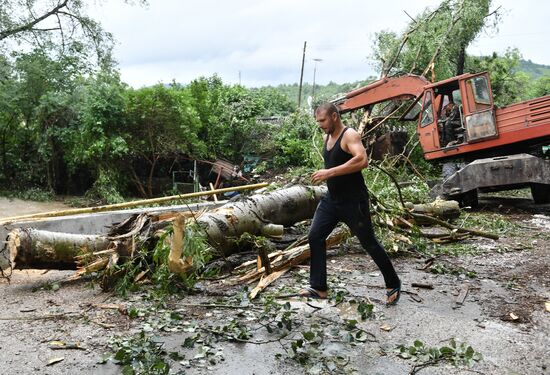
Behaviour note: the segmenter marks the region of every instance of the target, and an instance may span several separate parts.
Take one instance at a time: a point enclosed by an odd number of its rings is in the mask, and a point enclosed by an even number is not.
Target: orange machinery
[[[335,102],[343,113],[363,108],[370,109],[375,104],[390,100],[413,99],[412,103],[402,116],[401,120],[417,120],[417,133],[426,160],[458,160],[470,162],[466,166],[447,174],[446,178],[433,192],[445,197],[459,200],[464,205],[477,205],[477,190],[502,190],[530,186],[535,203],[550,203],[550,161],[542,157],[543,146],[550,145],[550,95],[499,108],[495,107],[488,74],[484,72],[477,74],[465,74],[435,83],[430,83],[422,77],[411,75],[383,79],[349,93]]]

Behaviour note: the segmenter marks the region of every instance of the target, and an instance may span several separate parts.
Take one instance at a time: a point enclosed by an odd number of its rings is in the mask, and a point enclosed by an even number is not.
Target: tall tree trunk
[[[467,45],[461,44],[457,62],[456,75],[460,75],[464,73],[465,63],[466,54],[465,49],[466,51],[466,46]]]
[[[325,187],[297,185],[265,194],[257,194],[225,205],[211,212],[206,213],[197,218],[197,223],[206,234],[209,242],[220,254],[227,255],[238,251],[237,241],[245,231],[253,235],[282,235],[282,226],[287,226],[312,217],[319,201],[326,191]],[[15,229],[9,234],[6,246],[0,253],[0,266],[5,269],[14,264],[18,268],[45,268],[68,269],[76,267],[75,258],[79,255],[100,252],[104,255],[107,248],[123,257],[128,256],[135,245],[134,237],[143,241],[152,236],[152,217],[146,214],[141,214],[120,224],[118,228],[105,236],[83,235],[50,232],[33,229]],[[93,258],[89,260],[97,262],[102,259]]]
[[[147,193],[143,184],[136,172],[135,169],[132,165],[130,165],[130,169],[132,174],[132,179],[134,182],[136,187],[140,194],[143,198],[147,198]]]
[[[158,162],[159,156],[157,155],[153,155],[153,157],[147,180],[147,194],[148,192],[147,198],[152,198],[153,196],[153,177],[157,162]]]

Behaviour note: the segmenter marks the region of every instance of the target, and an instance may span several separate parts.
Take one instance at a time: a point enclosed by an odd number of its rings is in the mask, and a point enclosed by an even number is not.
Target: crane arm
[[[413,75],[405,75],[403,76],[388,78],[383,78],[368,85],[350,92],[345,96],[333,102],[339,107],[341,113],[347,112],[389,100],[402,99],[409,99],[416,98],[422,94],[425,86],[431,84],[424,77]]]

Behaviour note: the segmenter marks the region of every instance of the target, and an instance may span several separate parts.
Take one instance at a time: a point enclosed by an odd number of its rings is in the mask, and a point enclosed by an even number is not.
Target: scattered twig
[[[469,290],[469,284],[463,284],[461,287],[459,294],[455,302],[457,307],[458,307],[464,304],[464,302],[468,294]]]
[[[200,331],[201,330],[217,335],[224,337],[230,341],[234,341],[246,343],[250,344],[261,345],[267,344],[275,342],[279,342],[282,338],[278,338],[269,340],[260,341],[244,339],[236,337],[227,333],[228,332],[220,331],[206,327],[200,327]]]
[[[370,342],[378,342],[376,335],[370,332],[355,326],[355,329],[364,333],[374,338],[374,340],[370,340]],[[342,324],[342,323],[322,315],[317,315],[317,317],[321,319],[332,323],[336,325]]]
[[[71,312],[65,312],[67,313],[54,314],[50,314],[39,316],[24,316],[4,317],[0,317],[0,321],[21,320],[29,320],[27,321],[40,320],[55,319],[64,318],[77,317],[81,316],[81,313]]]
[[[431,216],[410,212],[410,215],[416,218],[422,219],[432,223],[440,225],[448,229],[455,230],[460,232],[464,232],[472,234],[478,236],[489,238],[494,240],[498,240],[499,236],[495,234],[476,230],[459,227],[442,220],[440,220]]]
[[[414,282],[410,284],[412,285],[410,286],[414,287],[426,289],[432,289],[434,288],[433,284],[419,283]]]
[[[216,308],[237,309],[262,309],[261,307],[257,307],[253,305],[243,306],[238,305],[220,304],[210,304],[190,303],[186,303],[182,304],[178,304],[184,307],[193,307],[212,308]]]
[[[421,369],[437,364],[439,360],[432,360],[419,364],[417,364],[413,366],[409,373],[409,375],[413,375],[418,373]]]

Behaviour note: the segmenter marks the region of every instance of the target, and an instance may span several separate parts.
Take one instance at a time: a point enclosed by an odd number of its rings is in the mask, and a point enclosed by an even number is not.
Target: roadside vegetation
[[[281,185],[291,181],[308,183],[309,174],[321,165],[322,137],[308,107],[297,108],[297,85],[255,88],[227,84],[215,74],[183,84],[175,82],[136,89],[122,82],[110,52],[112,45],[109,35],[91,20],[80,17],[80,29],[67,40],[61,35],[50,35],[39,42],[26,41],[33,26],[19,31],[13,9],[25,3],[17,12],[31,11],[33,2],[3,1],[8,11],[0,10],[0,25],[9,25],[7,30],[0,28],[0,195],[44,201],[59,195],[83,196],[86,203],[116,203],[137,197],[147,198],[173,193],[170,180],[173,172],[189,168],[191,161],[224,159],[244,167],[251,156],[255,161],[247,177],[259,179],[278,179]],[[125,312],[137,328],[136,334],[111,337],[103,362],[112,361],[120,365],[124,374],[168,374],[174,362],[184,369],[213,367],[224,361],[223,342],[279,345],[277,355],[302,367],[307,373],[359,373],[348,365],[354,349],[377,339],[360,325],[365,320],[382,318],[368,299],[350,295],[341,279],[330,280],[335,287],[330,302],[334,306],[349,305],[352,317],[335,320],[310,310],[306,315],[288,303],[280,303],[271,295],[262,296],[259,302],[250,302],[247,287],[214,303],[193,306],[210,315],[210,310],[236,311],[220,325],[189,321],[169,304],[183,295],[200,294],[208,282],[224,277],[218,268],[207,266],[212,257],[205,240],[190,227],[184,239],[194,261],[194,272],[182,278],[167,269],[169,246],[165,240],[171,229],[165,232],[152,253],[138,243],[132,261],[114,270],[122,275],[112,287],[123,298],[140,290],[149,302]],[[496,103],[501,106],[520,100],[550,94],[550,81],[546,72],[538,77],[531,72],[549,68],[524,62],[518,49],[511,49],[502,55],[468,56],[465,50],[480,32],[498,26],[499,11],[492,9],[490,0],[444,1],[436,9],[427,9],[413,19],[402,34],[388,30],[377,33],[372,51],[382,75],[388,76],[406,73],[422,74],[431,79],[442,80],[458,74],[489,70]],[[389,214],[400,209],[402,201],[417,203],[428,202],[428,181],[439,177],[439,167],[426,163],[415,141],[410,141],[404,155],[372,162],[372,167],[363,172],[372,194],[377,234],[392,256],[413,256],[427,260],[430,273],[475,279],[476,272],[452,263],[452,256],[478,255],[480,250],[466,244],[436,245],[418,233],[399,237],[383,225],[392,225]],[[386,350],[385,354],[413,362],[413,373],[424,367],[444,363],[462,367],[472,366],[484,357],[468,344],[450,339],[433,347],[419,340]],[[472,212],[461,215],[460,225],[499,234],[508,234],[519,229],[501,215]],[[353,83],[316,86],[316,102],[328,100],[376,78],[366,78]],[[176,350],[166,349],[159,337],[163,332],[183,332],[185,337]],[[70,1],[72,11],[80,15],[79,2]],[[348,126],[358,126],[357,118],[345,118]],[[373,112],[386,116],[388,108],[376,107]],[[305,282],[303,273],[295,274],[300,284]],[[248,241],[262,242],[266,239],[257,237]],[[314,89],[306,84],[305,95]],[[290,291],[282,289],[274,293],[284,294]],[[22,42],[29,48],[17,48]]]
[[[2,31],[0,64],[0,185],[5,192],[30,191],[29,197],[40,195],[86,195],[91,202],[115,203],[130,197],[151,197],[169,193],[172,172],[189,168],[189,160],[214,160],[221,158],[241,165],[247,156],[259,161],[257,172],[284,172],[290,168],[317,166],[319,158],[312,145],[319,137],[309,108],[296,108],[297,85],[256,88],[225,84],[218,76],[200,77],[187,84],[172,83],[134,89],[122,82],[110,53],[112,42],[107,32],[89,20],[72,18],[71,25],[90,31],[71,34],[70,40],[57,32],[39,33],[36,42],[28,42],[27,35],[32,34],[32,25],[27,29],[9,28]],[[490,70],[494,95],[499,105],[549,93],[549,77],[529,78],[535,70],[533,63],[522,63],[520,50],[510,50],[503,55],[470,56],[465,53],[466,46],[483,30],[491,29],[498,24],[500,10],[490,11],[491,1],[467,1],[462,5],[454,1],[443,1],[439,7],[419,14],[402,35],[394,31],[381,31],[376,35],[373,52],[382,74],[391,75],[408,72],[439,80],[464,72]],[[364,81],[346,84],[331,84],[317,86],[317,102],[330,99],[375,79],[367,76]],[[32,12],[32,2],[14,12],[0,13],[5,25],[17,25],[19,13]],[[69,2],[69,10],[82,16],[78,3]],[[313,88],[306,84],[303,91],[306,97]],[[16,6],[17,1],[7,1],[8,10]],[[414,164],[422,164],[419,152]],[[521,71],[521,66],[528,67],[527,73]],[[351,119],[349,125],[357,126]]]

